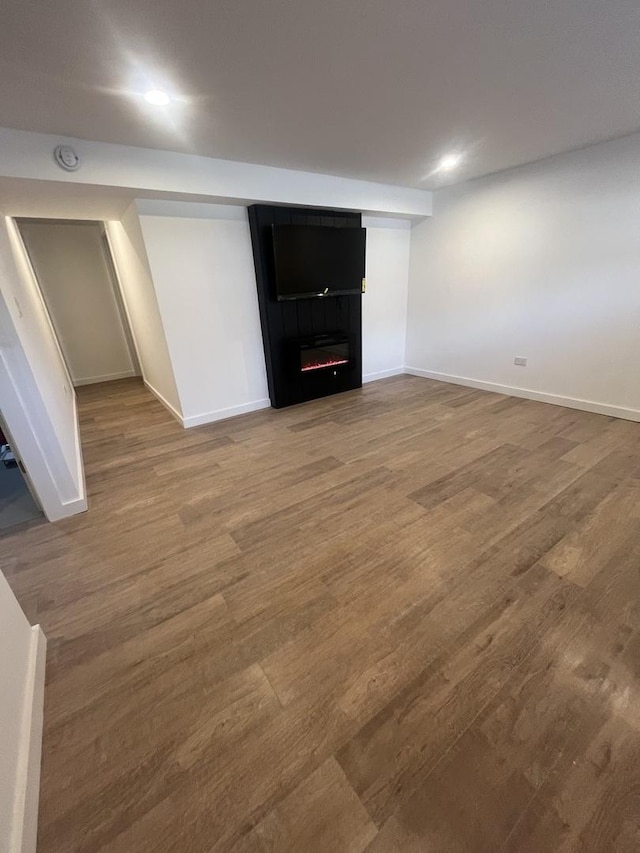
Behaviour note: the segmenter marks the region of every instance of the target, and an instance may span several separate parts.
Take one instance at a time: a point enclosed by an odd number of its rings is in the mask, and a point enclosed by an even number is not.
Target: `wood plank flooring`
[[[269,410],[184,432],[136,379],[79,389],[81,423],[90,507],[88,514],[53,525],[40,523],[0,538],[1,566],[31,621],[41,623],[49,639],[39,838],[39,853],[387,853],[391,851],[462,853],[636,853],[640,848],[640,424],[410,377],[397,377],[345,394],[277,412]]]

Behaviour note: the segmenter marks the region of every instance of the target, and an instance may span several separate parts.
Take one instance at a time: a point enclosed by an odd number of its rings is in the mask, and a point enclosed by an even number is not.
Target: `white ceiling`
[[[632,0],[440,0],[132,0],[3,0],[0,9],[0,124],[9,127],[355,177],[429,189],[443,180],[429,175],[440,156],[454,149],[465,152],[464,166],[446,182],[478,176],[640,129],[640,1]],[[151,87],[165,88],[179,97],[168,108],[153,108],[139,94]]]

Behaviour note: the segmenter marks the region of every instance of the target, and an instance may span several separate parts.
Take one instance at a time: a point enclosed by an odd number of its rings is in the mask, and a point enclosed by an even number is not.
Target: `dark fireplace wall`
[[[342,227],[361,227],[361,214],[341,211],[259,205],[248,207],[269,391],[272,406],[278,408],[362,386],[362,295],[329,296],[278,302],[276,296],[271,224],[295,224],[326,225]],[[320,335],[337,335],[345,335],[349,344],[349,363],[333,369],[329,368],[302,373],[299,368],[299,349],[296,356],[296,340]]]

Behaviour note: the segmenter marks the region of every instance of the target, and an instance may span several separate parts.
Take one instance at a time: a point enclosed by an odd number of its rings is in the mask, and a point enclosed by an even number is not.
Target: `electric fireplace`
[[[340,334],[329,335],[325,334],[297,340],[297,367],[300,373],[304,375],[326,371],[331,369],[335,370],[349,365],[349,342],[347,336]]]

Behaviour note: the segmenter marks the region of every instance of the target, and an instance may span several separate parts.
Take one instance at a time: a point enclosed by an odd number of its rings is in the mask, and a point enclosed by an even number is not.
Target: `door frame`
[[[70,367],[61,342],[63,338],[56,327],[53,313],[48,304],[45,291],[42,287],[30,254],[28,245],[22,233],[21,224],[57,224],[86,226],[91,225],[97,226],[99,232],[101,248],[109,282],[115,301],[116,309],[135,376],[141,376],[141,366],[130,323],[123,299],[116,266],[111,251],[106,230],[106,224],[100,220],[62,219],[58,218],[14,216],[16,230],[31,277],[35,283],[48,320],[49,325],[66,370],[70,384],[74,388],[88,383],[81,380],[77,381],[73,379]]]
[[[0,410],[0,425],[10,447],[17,464],[22,477],[33,500],[37,507],[44,513],[39,497],[28,471],[20,454],[20,451],[12,432],[8,425],[1,409]]]
[[[62,517],[60,510],[61,499],[52,479],[44,452],[39,443],[17,387],[14,382],[2,352],[0,350],[0,398],[2,402],[2,420],[7,429],[7,436],[10,440],[15,456],[21,459],[24,469],[23,473],[39,506],[50,521]]]

